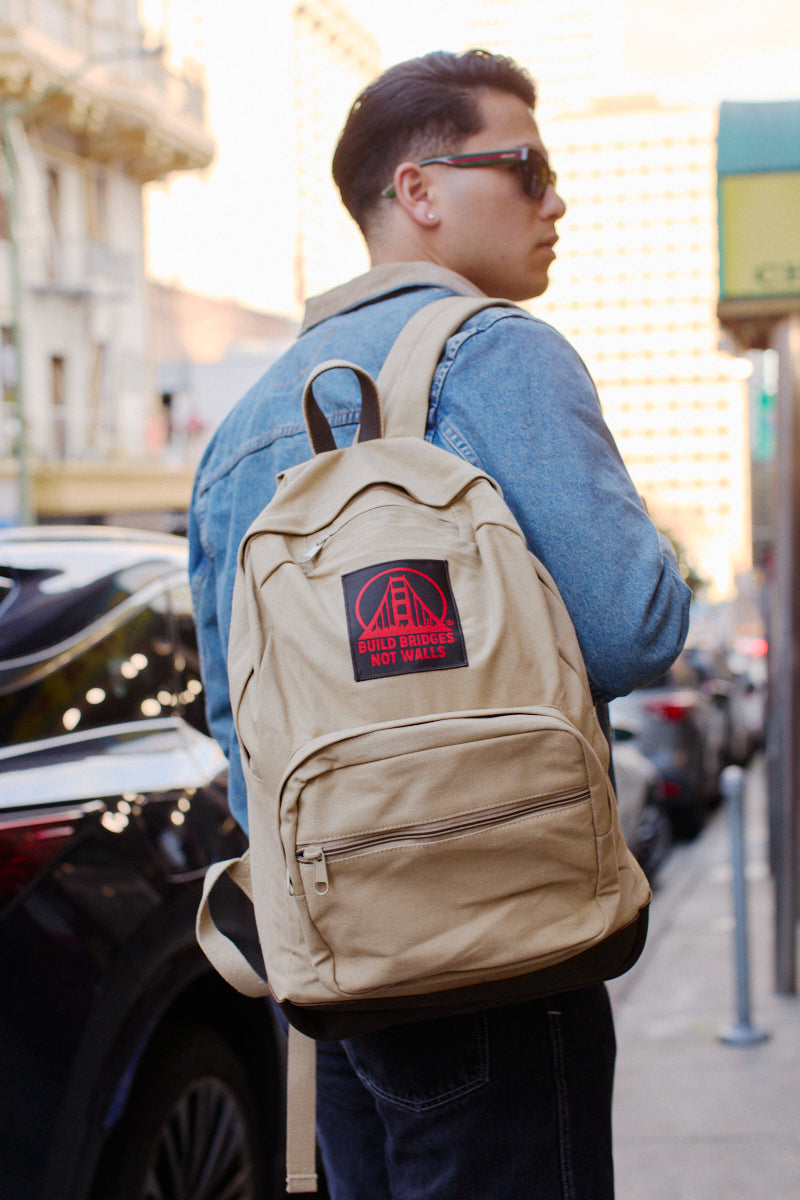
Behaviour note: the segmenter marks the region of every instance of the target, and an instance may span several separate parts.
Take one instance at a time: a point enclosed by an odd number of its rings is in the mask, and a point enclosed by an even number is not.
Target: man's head
[[[533,115],[536,96],[531,77],[510,59],[475,50],[460,55],[438,52],[390,68],[363,92],[351,109],[334,156],[333,173],[344,202],[365,236],[373,264],[396,261],[433,261],[461,273],[489,294],[521,299],[540,294],[547,287],[547,270],[554,256],[555,222],[564,212]]]
[[[348,211],[365,234],[371,212],[381,207],[381,193],[391,180],[396,165],[404,159],[417,159],[454,152],[464,139],[482,127],[476,99],[482,89],[490,88],[519,96],[532,111],[537,96],[530,75],[507,58],[473,50],[459,55],[439,51],[393,66],[369,85],[353,104],[332,160],[333,176]]]

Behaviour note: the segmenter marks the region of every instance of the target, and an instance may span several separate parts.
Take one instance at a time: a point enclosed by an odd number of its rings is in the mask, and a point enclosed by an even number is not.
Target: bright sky
[[[256,308],[293,313],[292,256],[294,245],[293,184],[294,150],[291,106],[285,102],[291,78],[290,0],[201,0],[194,8],[202,14],[202,33],[208,85],[208,116],[219,150],[214,166],[199,176],[175,176],[168,186],[153,188],[148,208],[151,274],[196,291],[235,298]],[[744,7],[717,0],[587,0],[604,35],[602,62],[608,69],[606,91],[656,92],[668,98],[714,103],[720,99],[800,97],[800,23],[796,0],[762,0]],[[436,48],[462,49],[471,42],[462,22],[472,0],[338,0],[379,38],[385,65]],[[535,56],[537,11],[542,24],[553,19],[552,0],[493,0],[498,14],[509,7],[526,15],[518,38]],[[182,0],[172,0],[173,19],[180,19]],[[516,37],[502,49],[515,53]]]

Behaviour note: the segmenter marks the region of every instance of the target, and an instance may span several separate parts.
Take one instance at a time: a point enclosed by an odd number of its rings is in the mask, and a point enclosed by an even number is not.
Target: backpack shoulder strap
[[[201,900],[196,919],[196,934],[199,945],[213,966],[232,987],[251,997],[268,995],[269,989],[267,982],[251,965],[233,941],[217,927],[210,910],[210,897],[213,889],[222,875],[226,874],[240,887],[252,904],[252,891],[249,860],[249,849],[241,858],[225,860],[212,865],[206,872]]]
[[[399,334],[388,355],[378,378],[378,391],[381,398],[385,427],[383,436],[398,437],[410,436],[425,438],[431,388],[435,371],[447,340],[471,316],[487,307],[506,307],[523,311],[510,301],[495,298],[452,296],[428,304],[411,317]]]
[[[318,1191],[315,1161],[316,1063],[316,1042],[291,1026],[289,1030],[287,1064],[286,1193],[309,1193]],[[213,966],[232,987],[250,997],[261,997],[269,994],[269,984],[249,963],[237,946],[216,926],[210,911],[210,894],[222,875],[227,874],[240,888],[252,903],[252,890],[248,849],[241,858],[222,861],[209,867],[205,878],[202,898],[197,917],[196,932],[201,947]]]

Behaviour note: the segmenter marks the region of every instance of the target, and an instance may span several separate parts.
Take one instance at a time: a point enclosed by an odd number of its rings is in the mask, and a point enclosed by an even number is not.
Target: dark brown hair
[[[510,58],[475,49],[459,54],[438,51],[391,67],[368,86],[354,102],[338,142],[332,162],[333,177],[346,207],[363,232],[372,211],[381,201],[381,192],[391,181],[396,165],[407,158],[422,158],[456,151],[463,140],[481,130],[481,118],[476,93],[485,87],[519,96],[531,110],[535,107],[536,91],[530,75]]]

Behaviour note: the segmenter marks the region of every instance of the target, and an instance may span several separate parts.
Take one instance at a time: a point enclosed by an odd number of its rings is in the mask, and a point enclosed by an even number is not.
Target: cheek
[[[497,258],[505,262],[517,262],[521,265],[527,257],[531,241],[531,232],[528,222],[519,219],[519,215],[509,211],[508,206],[497,206],[495,210],[488,214],[486,223],[487,239],[486,245]]]

